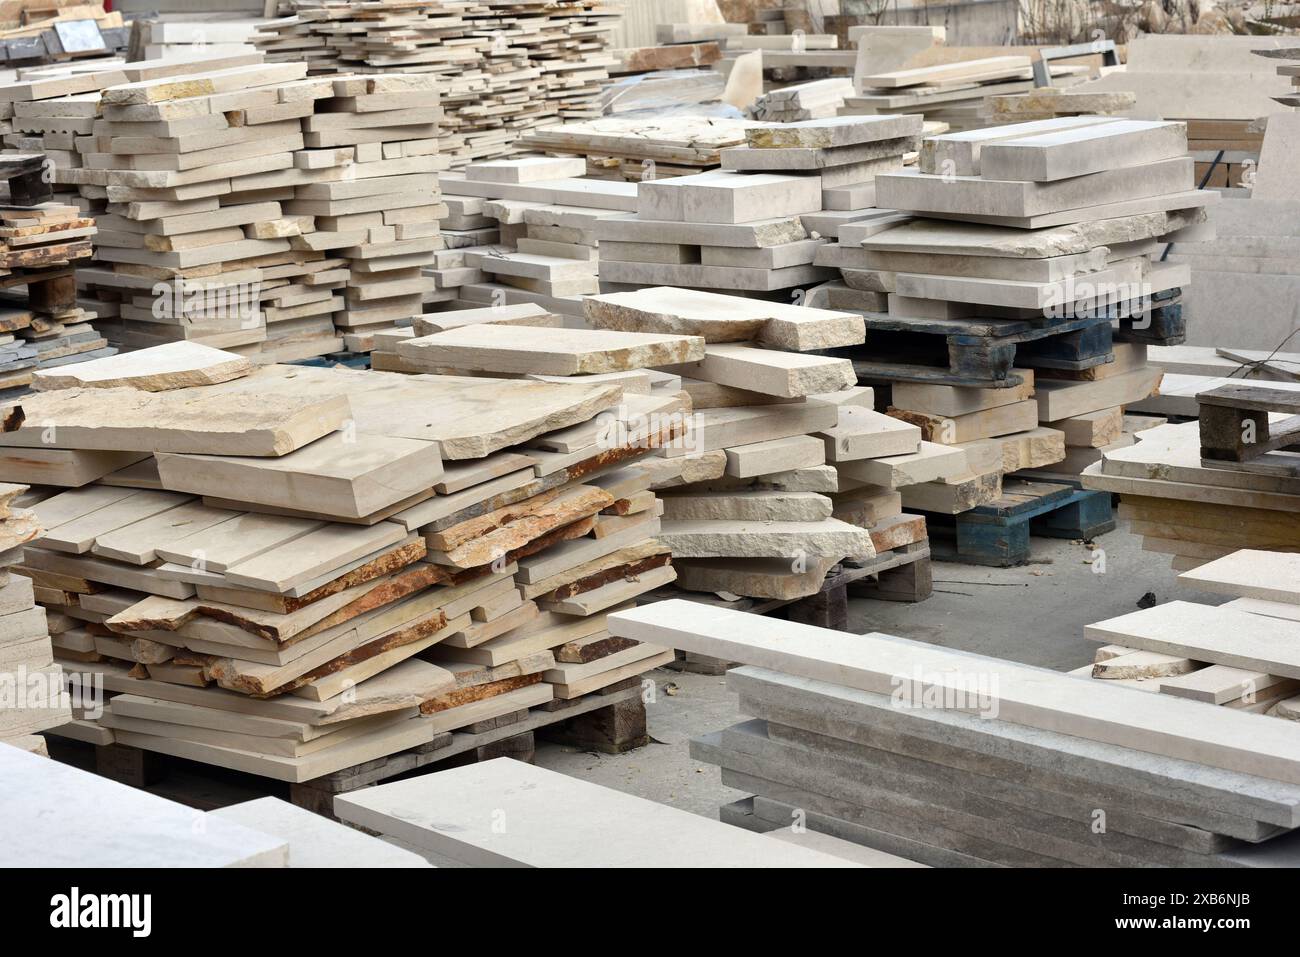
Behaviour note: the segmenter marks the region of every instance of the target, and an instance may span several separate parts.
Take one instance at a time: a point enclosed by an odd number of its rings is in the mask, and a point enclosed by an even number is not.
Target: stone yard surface
[[[1180,584],[1166,557],[1141,551],[1139,540],[1122,527],[1095,540],[1104,555],[1106,573],[1093,573],[1091,548],[1071,541],[1033,538],[1033,564],[1005,569],[944,562],[933,563],[934,595],[925,602],[914,604],[849,599],[850,631],[859,634],[875,631],[1062,671],[1090,663],[1098,643],[1084,639],[1085,625],[1138,610],[1138,600],[1151,591],[1159,601],[1182,600],[1217,605],[1229,599]],[[681,673],[661,668],[647,674],[655,683],[655,696],[646,706],[651,745],[620,755],[597,754],[550,743],[538,744],[537,765],[716,819],[719,807],[747,795],[719,784],[719,768],[692,760],[687,752],[690,737],[722,729],[744,719],[724,677]]]

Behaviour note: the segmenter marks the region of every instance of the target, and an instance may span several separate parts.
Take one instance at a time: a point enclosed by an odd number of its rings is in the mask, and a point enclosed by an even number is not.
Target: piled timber
[[[38,754],[46,754],[45,740],[38,734],[66,723],[71,716],[60,665],[54,662],[50,631],[61,627],[65,620],[36,605],[38,597],[49,597],[24,576],[11,572],[12,567],[22,561],[24,546],[40,538],[43,527],[30,509],[18,507],[15,502],[29,489],[26,485],[0,484],[0,677],[3,681],[6,705],[0,712],[0,743]]]
[[[788,842],[758,836],[688,812],[520,762],[501,758],[369,789],[337,799],[342,820],[400,842],[452,867],[736,868],[761,867],[801,868],[888,867],[900,863],[884,854],[870,859],[836,842]],[[482,807],[498,808],[512,822],[507,835],[482,814]],[[563,810],[584,807],[584,815],[565,815]]]
[[[292,0],[286,6],[293,15],[266,24],[252,40],[271,62],[306,62],[311,73],[391,70],[432,75],[445,112],[438,149],[458,166],[473,160],[509,155],[521,131],[562,121],[587,119],[600,115],[595,103],[614,60],[608,53],[609,35],[619,11],[600,0],[490,0],[481,4],[456,0],[381,0],[375,3],[346,0]]]
[[[665,287],[586,297],[586,318],[592,325],[629,334],[687,334],[701,339],[703,355],[665,369],[679,375],[694,414],[682,451],[667,453],[697,463],[695,472],[661,486],[665,520],[660,538],[673,548],[680,589],[762,599],[791,600],[817,594],[834,568],[844,561],[866,569],[877,556],[925,546],[925,521],[903,513],[899,487],[965,469],[965,455],[922,442],[920,429],[873,411],[873,390],[857,387],[852,365],[814,352],[861,340],[861,320],[855,314]]]
[[[722,810],[723,819],[762,831],[786,825],[797,808],[811,829],[933,866],[1293,867],[1298,850],[1293,830],[1300,825],[1300,751],[1291,728],[1266,716],[1126,687],[884,635],[852,635],[682,602],[668,602],[611,616],[612,633],[743,663],[726,674],[749,720],[691,741],[694,758],[721,766],[723,784],[754,795]],[[1209,647],[1208,634],[1233,643],[1233,629],[1191,625],[1189,643]],[[1234,660],[1241,661],[1253,642],[1245,638]]]
[[[8,408],[0,441],[0,474],[40,482],[23,499],[49,531],[18,565],[65,625],[53,639],[56,657],[71,675],[102,674],[111,699],[101,715],[70,722],[59,733],[101,745],[115,743],[301,784],[398,753],[418,752],[419,764],[476,747],[474,732],[523,733],[591,707],[578,699],[617,686],[636,696],[639,675],[673,657],[660,647],[608,639],[604,615],[674,577],[667,548],[657,541],[658,513],[650,482],[676,467],[647,471],[636,461],[681,433],[680,416],[629,427],[636,406],[615,380],[540,381],[450,377],[271,365],[257,368],[241,357],[190,342],[69,367],[55,385]],[[40,442],[36,421],[58,436],[54,445]]]
[[[904,495],[904,504],[925,510],[954,527],[959,557],[1005,564],[1027,559],[1027,539],[1007,551],[1004,528],[1014,519],[1025,535],[1031,521],[1068,506],[1072,512],[1047,533],[1085,538],[1112,527],[1108,504],[1068,488],[1102,448],[1122,440],[1124,407],[1140,403],[1158,389],[1162,373],[1147,362],[1147,345],[1177,344],[1185,332],[1178,298],[1190,275],[1182,265],[1159,262],[1160,240],[1202,223],[1212,194],[1193,190],[1183,125],[1080,116],[929,137],[922,144],[919,172],[885,173],[875,179],[876,203],[915,218],[900,222],[866,220],[841,226],[837,244],[820,250],[818,261],[839,266],[845,285],[857,294],[868,332],[866,348],[836,352],[852,359],[861,381],[891,388],[889,414],[922,427],[925,440],[967,452],[972,472]],[[1002,486],[1004,474],[1045,468],[1051,470],[1070,480],[1047,487]]]

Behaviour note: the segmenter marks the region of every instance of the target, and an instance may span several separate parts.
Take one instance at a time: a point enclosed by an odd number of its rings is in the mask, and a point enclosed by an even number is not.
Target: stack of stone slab
[[[146,61],[68,64],[25,70],[22,78],[0,87],[0,106],[11,118],[6,121],[12,130],[5,135],[5,146],[16,151],[45,153],[52,161],[52,188],[58,201],[81,204],[86,211],[100,210],[103,204],[78,193],[74,170],[83,166],[75,140],[92,134],[98,111],[98,92],[109,86],[194,72],[198,69],[222,69],[259,63],[262,57],[254,52],[229,54],[195,51],[187,54]]]
[[[690,174],[715,168],[721,163],[719,152],[727,147],[743,145],[750,121],[724,117],[657,116],[635,119],[612,117],[529,130],[520,137],[519,146],[540,152],[584,156],[591,175],[608,174],[612,167],[615,177],[638,182],[648,176],[659,178]]]
[[[392,327],[419,314],[427,281],[419,272],[439,246],[436,136],[440,115],[432,77],[399,74],[311,79],[301,63],[245,66],[142,80],[104,88],[93,108],[102,115],[77,143],[84,166],[67,171],[91,203],[107,202],[97,233],[98,266],[80,273],[111,340],[132,348],[190,339],[259,356],[263,362],[300,359],[341,351],[345,337]]]
[[[999,498],[1001,473],[1042,468],[1066,458],[1068,447],[1094,451],[1121,439],[1123,408],[1151,396],[1160,383],[1160,370],[1147,364],[1146,345],[1182,342],[1184,327],[1178,298],[1190,275],[1183,266],[1155,261],[1161,241],[1202,223],[1211,194],[1193,189],[1183,125],[1091,117],[1072,117],[930,137],[923,142],[918,172],[885,173],[876,180],[878,204],[918,218],[868,221],[841,226],[838,245],[825,248],[823,261],[839,264],[845,285],[857,293],[868,331],[867,347],[839,353],[853,358],[860,378],[876,386],[892,385],[891,414],[921,426],[928,441],[966,448],[977,468],[942,491],[945,504],[931,509],[949,515]]]
[[[1084,636],[1101,644],[1092,663],[1072,673],[1155,694],[1188,698],[1215,706],[1294,721],[1300,720],[1300,667],[1290,649],[1300,632],[1300,556],[1283,551],[1239,550],[1180,575],[1179,583],[1202,591],[1229,596],[1229,600],[1219,606],[1176,600],[1087,626]]]
[[[520,131],[561,121],[587,119],[600,115],[595,103],[614,60],[608,53],[609,35],[619,11],[600,0],[564,0],[558,4],[529,0],[495,0],[473,4],[459,0],[429,0],[401,3],[371,3],[348,0],[292,0],[293,16],[268,23],[253,40],[271,62],[307,62],[312,73],[393,70],[434,76],[446,113],[439,149],[457,164],[510,154]]]
[[[294,289],[298,295],[265,308],[271,359],[298,357],[276,355],[270,346],[282,320],[294,322],[293,336],[309,332],[296,325],[312,316],[320,324],[319,333],[330,334],[323,313],[331,310],[334,332],[343,335],[348,352],[365,352],[366,342],[376,331],[407,324],[422,311],[425,296],[433,284],[422,273],[442,247],[438,218],[446,210],[441,204],[437,169],[443,168],[437,135],[443,110],[438,106],[436,82],[425,75],[388,74],[342,77],[326,82],[333,95],[317,103],[315,113],[302,119],[305,149],[294,157],[295,166],[308,170],[283,207],[292,237],[292,222],[306,223],[309,216],[316,233],[301,237],[301,246],[315,254],[329,253],[329,265],[319,267],[308,281],[310,289]],[[340,303],[337,294],[323,295],[346,270]],[[260,227],[270,235],[285,234],[269,222]],[[333,271],[335,279],[328,282],[321,274]],[[314,295],[317,311],[304,300]]]
[[[85,192],[106,198],[109,205],[98,221],[97,267],[82,272],[101,314],[117,321],[106,327],[110,340],[132,348],[185,339],[257,353],[271,338],[262,307],[300,312],[290,326],[309,342],[308,356],[339,350],[330,316],[341,281],[337,276],[318,290],[303,291],[325,253],[293,249],[290,237],[303,233],[305,224],[284,216],[282,202],[292,196],[292,187],[280,185],[294,167],[294,152],[305,148],[300,118],[313,112],[314,99],[332,95],[328,82],[304,82],[305,65],[248,66],[123,84],[103,90],[96,108],[102,115],[91,134],[78,141],[84,166],[74,176]]]
[[[54,662],[46,610],[37,606],[37,595],[30,580],[9,570],[22,561],[24,546],[40,538],[42,528],[36,516],[28,509],[17,507],[15,503],[28,489],[26,485],[0,484],[0,680],[6,687],[7,705],[0,712],[0,745],[9,745],[39,754],[46,753],[45,741],[38,734],[63,724],[71,717],[60,666]]]
[[[612,632],[746,664],[727,673],[749,720],[691,742],[694,758],[721,766],[724,784],[754,794],[753,800],[723,809],[724,819],[763,831],[789,824],[796,813],[814,830],[935,866],[1293,866],[1299,851],[1293,830],[1300,825],[1300,752],[1291,727],[1270,718],[1171,695],[1156,694],[880,634],[854,635],[680,602],[668,602],[611,616]],[[1192,629],[1192,635],[1225,633]]]
[[[582,316],[582,295],[598,292],[596,225],[609,218],[625,218],[635,203],[636,185],[624,182],[584,178],[585,162],[577,157],[533,156],[469,164],[462,177],[453,173],[442,178],[454,225],[466,227],[464,239],[438,255],[430,273],[438,289],[425,301],[457,299],[475,306],[535,303],[560,314]],[[472,242],[490,236],[490,243]]]
[[[298,783],[402,751],[476,748],[472,733],[522,723],[521,732],[612,700],[584,696],[630,681],[672,656],[657,646],[606,639],[603,614],[673,576],[668,550],[653,539],[659,523],[649,477],[635,467],[657,445],[680,433],[680,419],[653,431],[628,431],[621,384],[466,378],[271,365],[253,369],[244,358],[187,342],[67,368],[44,390],[7,409],[0,445],[0,474],[41,482],[25,498],[49,530],[20,566],[61,626],[53,639],[56,657],[73,675],[102,673],[113,698],[101,716],[82,715],[59,733],[98,744],[114,742]],[[41,443],[24,414],[54,430],[56,443]]]
[[[810,214],[822,214],[838,223],[872,215],[863,211],[874,206],[874,177],[879,173],[902,168],[904,153],[914,149],[921,127],[920,116],[874,118],[848,117],[754,126],[746,130],[746,146],[721,151],[723,170],[661,180],[645,180],[638,184],[636,217],[604,221],[596,227],[603,251],[600,268],[602,288],[613,291],[651,284],[789,298],[799,290],[835,276],[830,267],[814,264],[823,239],[802,220]]]
[[[662,334],[673,332],[701,337],[703,356],[666,368],[679,376],[692,407],[691,427],[681,447],[667,451],[667,458],[697,462],[692,475],[660,485],[665,517],[661,539],[673,548],[679,587],[696,592],[722,592],[753,598],[790,600],[817,593],[831,569],[846,558],[857,562],[926,542],[925,520],[903,513],[899,487],[965,469],[965,454],[922,442],[920,429],[874,412],[872,390],[859,388],[850,364],[815,353],[862,336],[858,318],[852,314],[674,288],[655,288],[586,297],[587,321],[600,328]],[[705,468],[710,457],[721,467]]]
[[[1141,537],[1143,550],[1172,557],[1172,567],[1182,572],[1244,548],[1297,551],[1297,514],[1300,510],[1300,481],[1289,468],[1273,474],[1221,467],[1221,463],[1203,464],[1198,421],[1168,424],[1137,433],[1135,445],[1104,450],[1100,461],[1083,470],[1083,486],[1122,494],[1119,515],[1129,521],[1131,531]],[[1280,383],[1260,383],[1274,389],[1292,385]],[[1243,387],[1242,380],[1224,380]]]
[[[973,129],[987,124],[987,98],[999,95],[1024,93],[1035,89],[1030,58],[1026,56],[998,56],[929,66],[916,67],[875,74],[861,73],[855,76],[856,94],[847,98],[841,115],[863,115],[921,113],[927,120],[947,123],[952,130]],[[1060,87],[1087,79],[1087,67],[1056,65],[1050,67],[1054,83]]]
[[[25,206],[11,205],[0,208],[0,285],[7,291],[0,294],[0,398],[23,393],[36,371],[113,355],[114,351],[90,322],[97,317],[78,306],[75,266],[86,263],[92,252],[91,241],[96,232],[94,219],[83,216],[76,206],[45,202]],[[41,159],[39,155],[30,158],[39,166]]]
[[[846,97],[853,94],[852,81],[848,78],[832,78],[779,88],[762,94],[746,112],[758,121],[766,123],[781,122],[793,122],[815,119],[822,119],[836,116]]]

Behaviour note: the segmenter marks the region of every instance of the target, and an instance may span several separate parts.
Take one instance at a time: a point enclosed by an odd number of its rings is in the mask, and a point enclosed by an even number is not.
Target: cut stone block
[[[686,222],[736,224],[767,218],[797,215],[821,209],[820,184],[816,178],[768,174],[743,174],[724,171],[715,171],[693,175],[641,182],[638,191],[638,217]]]
[[[815,436],[804,434],[797,434],[782,438],[726,448],[726,474],[738,478],[746,478],[809,468],[821,465],[826,461],[825,444]]]
[[[816,522],[664,521],[657,539],[672,549],[674,556],[686,558],[736,557],[789,558],[792,562],[803,556],[838,558],[850,557],[869,558],[876,555],[867,531],[834,519]]]
[[[841,406],[838,426],[818,433],[824,439],[827,462],[839,462],[910,454],[918,451],[923,437],[922,430],[914,424],[866,408]]]
[[[426,868],[432,866],[424,858],[305,809],[273,797],[267,797],[228,806],[208,813],[208,817],[230,822],[283,840],[288,844],[287,866],[296,868],[367,867]]]
[[[981,154],[981,174],[985,179],[1008,180],[1054,181],[1124,167],[1132,167],[1184,156],[1187,152],[1187,128],[1185,123],[1118,120],[1111,123],[1043,133],[1021,138],[999,140],[986,145]]]

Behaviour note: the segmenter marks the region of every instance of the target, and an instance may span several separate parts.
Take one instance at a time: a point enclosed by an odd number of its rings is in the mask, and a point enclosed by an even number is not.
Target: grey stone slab
[[[755,796],[749,804],[754,829],[759,830],[783,825],[801,813],[809,828],[825,834],[879,851],[907,858],[930,867],[970,868],[985,868],[1002,866],[976,857],[919,840],[913,840],[905,837],[807,810],[806,806],[796,806],[778,801],[764,794]],[[787,794],[795,794],[791,789],[768,784],[767,789]],[[767,784],[759,779],[747,776],[733,775],[733,779],[744,778],[756,784]]]
[[[732,727],[723,732],[724,767],[760,775],[845,801],[865,809],[1016,847],[1020,850],[1084,866],[1211,866],[1218,863],[1212,855],[1189,853],[1170,846],[1136,838],[1111,827],[1094,835],[1090,813],[1073,819],[1046,814],[1032,806],[1007,804],[950,782],[936,782],[869,763],[848,760],[839,754],[811,750],[771,738],[764,722],[750,722]]]
[[[907,709],[894,707],[891,697],[745,666],[728,672],[728,684],[742,695],[746,714],[762,712],[756,716],[874,747],[902,735],[930,743],[924,751],[916,744],[913,753],[930,761],[951,760],[951,748],[975,754],[989,772],[996,768],[1030,786],[1066,792],[1086,787],[1101,800],[1128,806],[1146,815],[1193,826],[1250,841],[1258,841],[1300,823],[1300,788],[1267,780],[1045,730],[1034,729],[945,709]]]

